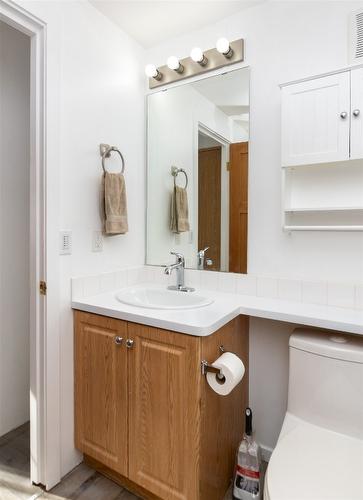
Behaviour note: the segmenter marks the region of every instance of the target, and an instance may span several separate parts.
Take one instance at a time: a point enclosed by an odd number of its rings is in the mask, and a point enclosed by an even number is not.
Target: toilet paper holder
[[[217,377],[221,379],[225,379],[225,378],[220,369],[212,366],[206,360],[202,360],[201,363],[201,371],[202,375],[206,375],[209,372],[217,374]],[[219,348],[220,353],[222,354],[226,352],[223,345],[220,345]]]

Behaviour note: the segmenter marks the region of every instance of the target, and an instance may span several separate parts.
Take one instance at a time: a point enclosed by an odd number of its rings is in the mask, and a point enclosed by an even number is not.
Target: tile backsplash
[[[244,295],[248,295],[306,303],[347,308],[363,309],[363,283],[356,284],[320,281],[311,281],[297,280],[267,276],[245,275],[230,273],[192,270],[188,268],[185,272],[185,281],[188,286]],[[77,277],[72,279],[72,300],[75,300],[125,287],[143,283],[152,283],[166,286],[175,282],[175,275],[168,276],[163,273],[163,268],[155,266],[138,266],[90,276]]]

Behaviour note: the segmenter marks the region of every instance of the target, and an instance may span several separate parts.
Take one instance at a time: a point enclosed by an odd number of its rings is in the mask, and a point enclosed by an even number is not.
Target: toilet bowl
[[[277,444],[272,454],[265,477],[264,500],[363,500],[363,338],[350,336],[336,335],[332,336],[327,332],[310,331],[306,329],[297,329],[290,338],[289,347],[290,360],[289,379],[288,408]]]

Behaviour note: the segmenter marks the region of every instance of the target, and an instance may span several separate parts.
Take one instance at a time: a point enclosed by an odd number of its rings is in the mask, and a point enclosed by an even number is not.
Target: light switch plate
[[[102,252],[103,250],[103,238],[102,231],[93,231],[92,246],[92,251],[95,252]]]
[[[60,255],[68,255],[72,254],[72,232],[70,231],[61,231],[60,234],[60,247],[59,251]]]

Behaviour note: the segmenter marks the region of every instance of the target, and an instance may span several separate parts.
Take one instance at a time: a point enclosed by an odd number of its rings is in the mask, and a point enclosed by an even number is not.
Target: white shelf
[[[347,211],[363,211],[363,206],[356,206],[348,207],[350,206],[341,207],[335,206],[337,207],[287,207],[285,208],[285,212],[291,213],[298,212],[326,212]]]
[[[363,225],[347,226],[349,225],[339,226],[328,225],[324,226],[308,226],[300,225],[296,226],[292,225],[284,225],[283,228],[286,232],[291,231],[343,231],[347,232],[352,231],[363,231]]]
[[[314,168],[310,167],[282,168],[282,226],[287,231],[363,231],[363,160],[326,164],[316,164]],[[356,168],[359,163],[360,168]]]
[[[350,159],[343,161],[326,162],[302,164],[291,165],[287,164],[285,165],[281,165],[282,170],[297,169],[297,170],[302,169],[314,170],[314,168],[322,168],[327,169],[337,167],[344,165],[346,169],[347,168],[360,168],[363,166],[362,159]]]

